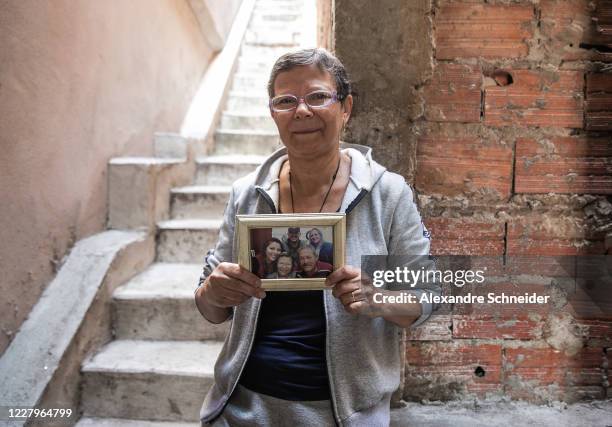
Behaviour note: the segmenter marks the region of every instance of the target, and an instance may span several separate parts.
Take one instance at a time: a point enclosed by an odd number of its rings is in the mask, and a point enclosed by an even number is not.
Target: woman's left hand
[[[333,287],[332,294],[341,301],[346,311],[352,314],[361,314],[373,318],[381,315],[378,308],[373,303],[373,294],[375,289],[369,279],[361,274],[361,270],[350,265],[346,265],[332,272],[326,279],[326,286]]]

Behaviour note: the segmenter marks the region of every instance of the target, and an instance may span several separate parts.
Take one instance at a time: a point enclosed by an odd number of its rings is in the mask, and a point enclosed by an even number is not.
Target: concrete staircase
[[[255,169],[264,157],[279,147],[279,138],[267,107],[267,79],[274,60],[281,54],[297,46],[297,29],[301,28],[302,0],[257,0],[241,51],[228,100],[215,136],[215,150],[212,156],[198,158],[193,185],[170,190],[171,219],[157,223],[157,260],[145,271],[115,291],[112,301],[112,319],[115,338],[82,364],[81,409],[84,413],[77,426],[199,425],[199,410],[205,395],[212,382],[213,367],[229,325],[211,325],[202,318],[195,306],[193,298],[205,254],[216,242],[223,212],[233,181]]]

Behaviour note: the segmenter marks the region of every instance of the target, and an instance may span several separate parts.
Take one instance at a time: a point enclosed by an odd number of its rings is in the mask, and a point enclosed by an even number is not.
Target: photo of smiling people
[[[321,278],[330,274],[333,269],[333,226],[306,227],[277,227],[250,229],[251,271],[259,277],[265,279]],[[307,239],[302,239],[303,235]]]

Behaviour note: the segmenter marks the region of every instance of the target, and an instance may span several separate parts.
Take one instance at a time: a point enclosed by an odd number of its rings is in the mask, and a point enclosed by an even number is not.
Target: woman
[[[350,116],[353,103],[346,71],[338,59],[323,49],[310,49],[284,55],[275,62],[269,81],[270,110],[285,148],[273,153],[257,170],[234,183],[216,249],[208,255],[195,297],[198,308],[204,317],[215,324],[231,319],[233,323],[215,367],[215,381],[205,400],[200,413],[202,424],[227,425],[309,425],[376,426],[389,424],[389,399],[400,383],[400,365],[398,328],[419,324],[429,316],[432,306],[417,301],[400,305],[375,304],[373,293],[398,294],[401,288],[375,289],[359,269],[362,254],[429,254],[429,244],[410,190],[401,176],[389,172],[371,158],[371,150],[366,147],[340,143],[340,135]],[[258,277],[235,263],[234,214],[333,212],[346,213],[346,264],[326,278],[327,291],[264,292]],[[422,286],[411,293],[438,292],[437,286],[427,290]]]
[[[277,263],[277,271],[268,275],[266,278],[271,279],[288,279],[296,277],[296,273],[292,271],[293,269],[293,260],[291,256],[287,252],[283,252],[278,256]]]
[[[280,254],[284,251],[282,242],[276,238],[271,238],[264,243],[262,253],[258,253],[252,260],[252,271],[260,278],[265,278],[269,275],[276,272],[277,266],[277,260]]]
[[[325,262],[329,264],[333,264],[333,247],[332,243],[323,240],[323,236],[321,232],[318,228],[313,228],[306,233],[306,238],[308,239],[310,246],[314,249],[319,261]]]

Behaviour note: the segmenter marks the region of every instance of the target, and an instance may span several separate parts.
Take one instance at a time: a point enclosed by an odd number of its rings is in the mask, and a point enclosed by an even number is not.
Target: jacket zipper
[[[331,360],[330,355],[329,334],[327,333],[328,317],[327,313],[328,308],[325,296],[323,294],[323,298],[326,320],[326,356],[327,360],[326,362],[330,386],[332,407],[335,421],[338,426],[342,425],[339,415],[335,394],[335,390],[333,381],[332,370],[329,363],[327,361]],[[362,189],[355,199],[351,202],[345,211],[346,215],[354,208],[369,191]],[[267,202],[274,213],[278,213],[275,205],[271,198],[263,189],[258,187],[257,190],[262,197]],[[250,353],[255,334],[254,333],[249,346],[249,355]],[[257,325],[259,307],[258,305],[256,321],[255,326]],[[242,367],[240,373],[241,374],[246,362]]]

